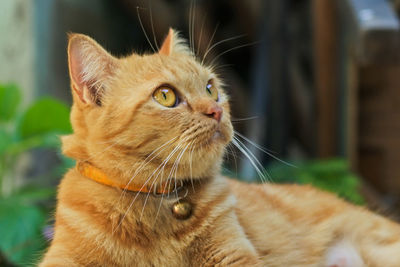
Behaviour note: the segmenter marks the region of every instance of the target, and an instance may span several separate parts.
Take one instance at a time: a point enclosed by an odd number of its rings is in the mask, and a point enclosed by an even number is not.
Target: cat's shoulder
[[[332,207],[335,211],[356,206],[349,203],[332,193],[318,189],[310,185],[288,184],[282,184],[264,183],[262,184],[248,183],[225,177],[231,191],[243,205],[259,205],[265,208],[270,207],[290,208],[296,210],[303,210],[306,208],[313,210],[327,209],[328,207]]]

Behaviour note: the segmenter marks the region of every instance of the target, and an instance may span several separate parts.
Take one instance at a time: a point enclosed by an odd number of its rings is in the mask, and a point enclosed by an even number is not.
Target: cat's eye
[[[216,101],[218,101],[219,98],[217,89],[213,84],[211,81],[209,81],[206,86],[206,90],[207,94],[211,97]]]
[[[153,97],[157,102],[166,107],[174,107],[177,103],[177,98],[176,94],[173,89],[166,86],[162,86],[155,90],[154,94],[153,92]]]

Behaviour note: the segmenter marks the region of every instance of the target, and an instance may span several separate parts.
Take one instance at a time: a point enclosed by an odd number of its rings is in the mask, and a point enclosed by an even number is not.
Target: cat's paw
[[[329,248],[326,257],[326,262],[325,266],[328,267],[364,267],[365,265],[359,253],[353,245],[349,241],[343,240],[334,245],[333,247]]]

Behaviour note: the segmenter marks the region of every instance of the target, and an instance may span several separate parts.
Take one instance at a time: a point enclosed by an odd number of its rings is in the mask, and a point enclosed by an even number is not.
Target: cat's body
[[[112,181],[123,185],[134,184],[160,188],[171,177],[181,190],[168,194],[128,191],[123,194],[123,187],[111,186],[102,180],[94,181],[94,170],[88,174],[75,167],[66,174],[59,188],[54,240],[40,266],[315,266],[400,266],[400,226],[360,207],[356,207],[328,194],[306,186],[284,185],[252,185],[236,182],[220,176],[219,170],[224,149],[232,135],[228,104],[220,82],[210,69],[197,63],[171,30],[159,53],[142,57],[135,54],[125,59],[114,59],[88,37],[77,35],[71,37],[69,47],[69,59],[74,101],[71,118],[75,134],[63,139],[63,152],[81,162],[88,162]],[[173,209],[177,203],[189,203],[192,211],[182,218],[178,217]]]
[[[191,217],[186,220],[175,219],[170,210],[176,199],[175,195],[163,201],[158,217],[142,215],[142,209],[147,195],[141,193],[119,227],[118,225],[125,212],[131,198],[120,200],[121,190],[98,184],[81,176],[76,170],[70,170],[60,187],[55,238],[43,266],[212,266],[254,266],[257,258],[267,266],[327,266],[329,250],[344,240],[350,243],[369,266],[399,266],[400,230],[398,226],[361,208],[350,205],[329,194],[318,191],[310,187],[291,185],[250,185],[220,178],[195,185],[196,191],[189,186],[189,199],[195,208]],[[160,204],[160,198],[150,195],[144,212],[156,214]],[[101,194],[102,203],[91,199],[98,199]],[[355,267],[364,265],[343,265]],[[134,197],[137,193],[127,193]]]

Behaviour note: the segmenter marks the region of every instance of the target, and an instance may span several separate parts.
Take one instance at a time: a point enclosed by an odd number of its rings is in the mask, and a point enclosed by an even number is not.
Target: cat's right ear
[[[168,56],[174,53],[183,53],[190,54],[190,50],[188,46],[186,44],[184,39],[180,38],[178,32],[171,28],[169,28],[169,30],[168,34],[163,42],[159,51],[159,55],[160,54]]]
[[[117,59],[112,56],[91,38],[85,35],[79,34],[69,34],[68,51],[68,57],[69,71],[71,79],[71,83],[73,94],[77,96],[82,104],[89,105],[96,105],[101,106],[103,96],[107,86],[107,82],[116,69],[117,65]]]

